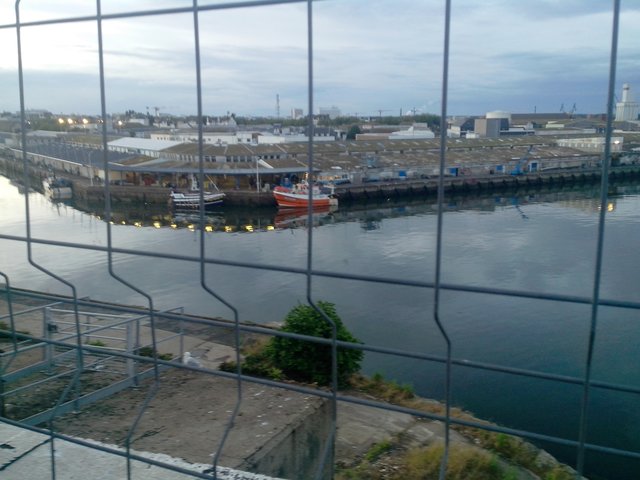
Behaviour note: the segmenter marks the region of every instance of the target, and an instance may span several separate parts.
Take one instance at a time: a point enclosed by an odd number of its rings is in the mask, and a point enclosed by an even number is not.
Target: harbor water
[[[274,209],[241,210],[223,207],[208,218],[203,244],[207,257],[244,266],[208,264],[205,273],[207,286],[237,308],[241,321],[264,323],[281,321],[292,307],[307,300],[305,275],[249,266],[305,268],[310,260],[314,270],[414,282],[433,282],[435,273],[437,216],[434,199],[417,199],[404,203],[384,199],[372,205],[341,205],[337,211],[320,212],[314,218],[311,244],[306,215],[281,215]],[[595,187],[585,190],[454,198],[447,200],[443,222],[442,283],[591,298],[593,291],[599,209],[599,191]],[[451,339],[454,358],[570,376],[584,376],[592,307],[584,304],[443,289],[440,298],[440,317]],[[434,290],[423,286],[408,286],[316,275],[311,280],[313,299],[334,302],[342,319],[355,336],[367,344],[444,356],[445,343],[433,321]],[[575,440],[578,432],[582,387],[460,366],[453,366],[453,404],[502,425]],[[640,302],[640,188],[630,185],[612,187],[607,211],[600,295],[602,299]],[[184,307],[187,312],[232,318],[231,311],[201,288],[198,262],[114,253],[114,272],[153,297],[155,309]],[[121,211],[114,209],[112,246],[135,251],[151,251],[196,258],[200,255],[200,233],[191,218],[148,209]],[[603,306],[599,307],[592,375],[593,380],[640,387],[640,310]],[[80,297],[144,306],[144,298],[115,281],[108,273],[106,253],[94,250],[32,244],[33,260],[76,285]],[[594,388],[590,398],[587,443],[640,451],[640,396]],[[69,204],[55,204],[37,192],[28,194],[31,237],[106,247],[108,228],[97,212],[84,212]],[[363,365],[366,374],[378,372],[401,383],[411,384],[418,395],[444,399],[445,369],[443,364],[368,352]],[[28,264],[25,242],[0,239],[0,271],[8,275],[14,287],[65,294],[70,290]],[[0,176],[0,232],[5,235],[25,236],[25,198],[7,178]],[[640,461],[587,452],[587,471],[589,478],[640,479]],[[542,445],[566,463],[575,464],[576,450],[552,445]]]

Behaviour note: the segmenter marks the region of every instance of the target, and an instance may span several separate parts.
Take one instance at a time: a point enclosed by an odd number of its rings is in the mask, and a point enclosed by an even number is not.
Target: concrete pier
[[[448,176],[444,178],[444,188],[446,193],[461,194],[465,193],[494,192],[524,188],[559,186],[571,184],[592,184],[600,181],[601,173],[600,169],[566,169],[541,172],[524,173],[520,175]],[[393,180],[363,183],[343,184],[336,186],[335,192],[340,201],[358,201],[363,200],[436,195],[438,188],[438,177],[429,177],[403,180],[397,179]],[[109,185],[112,204],[138,203],[153,205],[168,204],[170,191],[168,187],[137,185]],[[267,207],[277,205],[271,191],[258,192],[254,190],[235,189],[225,191],[224,204],[232,206]],[[74,199],[83,203],[104,203],[105,193],[104,185],[95,183],[84,177],[75,176],[68,173],[60,174],[73,182]],[[612,182],[619,180],[630,180],[640,178],[640,165],[611,167],[609,175]],[[13,160],[0,157],[0,170],[12,177],[20,178],[23,174],[23,167]],[[31,188],[41,190],[41,180],[51,173],[30,165],[27,170],[30,177]]]
[[[523,188],[547,187],[555,185],[560,186],[571,184],[591,184],[599,182],[601,175],[599,170],[565,170],[549,172],[531,173],[520,175],[499,175],[444,177],[444,192],[458,194],[502,191]],[[355,201],[382,198],[412,197],[436,195],[438,188],[438,178],[400,180],[354,184],[345,184],[337,186],[335,192],[339,199],[345,201]],[[112,203],[135,203],[162,204],[168,202],[169,189],[157,186],[130,186],[110,185]],[[257,192],[253,190],[227,190],[224,204],[234,206],[258,206],[262,207],[275,206],[276,203],[271,192]],[[88,202],[104,202],[104,186],[90,185],[88,180],[83,178],[73,178],[74,196]],[[626,179],[640,178],[640,166],[612,167],[610,174],[610,181]]]
[[[454,193],[458,194],[502,191],[523,188],[547,187],[555,185],[560,186],[570,184],[592,184],[600,181],[601,175],[599,170],[574,170],[532,173],[518,175],[457,176],[444,178],[444,188],[446,193]],[[390,198],[410,196],[423,196],[436,195],[438,188],[438,178],[429,178],[427,179],[399,180],[383,182],[339,185],[336,189],[336,193],[341,200],[363,200],[379,198]],[[610,181],[640,178],[640,166],[613,167],[609,173]]]

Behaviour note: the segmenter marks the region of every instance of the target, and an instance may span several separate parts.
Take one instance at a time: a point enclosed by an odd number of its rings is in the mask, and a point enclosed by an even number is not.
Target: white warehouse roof
[[[110,149],[123,151],[123,149],[131,150],[160,151],[180,144],[184,142],[166,140],[161,140],[141,138],[131,137],[125,137],[108,142],[108,148]]]

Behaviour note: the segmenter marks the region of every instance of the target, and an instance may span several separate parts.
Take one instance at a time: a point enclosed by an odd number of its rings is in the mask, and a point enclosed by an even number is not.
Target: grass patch
[[[392,443],[388,440],[378,443],[374,444],[365,455],[365,459],[371,463],[376,461],[382,454],[386,453],[392,449]]]
[[[546,480],[575,480],[575,473],[565,465],[560,464],[549,456],[545,456],[543,451],[523,439],[502,433],[498,433],[465,427],[456,427],[456,429],[468,437],[472,437],[478,445],[497,454],[502,458],[511,463],[522,467]]]
[[[452,428],[463,435],[477,446],[493,453],[495,458],[501,459],[507,463],[528,470],[544,480],[573,480],[575,475],[570,468],[559,463],[540,449],[520,438],[501,433],[497,433],[475,428],[452,424]],[[410,385],[401,385],[394,381],[387,381],[380,373],[376,373],[369,378],[362,375],[354,375],[350,380],[352,388],[382,401],[438,415],[444,416],[445,408],[441,403],[417,397]],[[476,422],[489,424],[458,408],[451,408],[452,417]],[[507,470],[496,477],[490,477],[505,480],[518,477],[516,472]],[[447,475],[447,479],[464,478]],[[419,478],[432,478],[430,477],[415,477]]]
[[[242,349],[244,360],[241,365],[244,374],[276,380],[282,380],[286,377],[280,368],[276,367],[267,352],[267,347],[270,341],[266,336],[248,339]],[[219,366],[220,370],[233,373],[238,369],[235,361],[226,361]]]
[[[485,451],[472,447],[453,444],[450,448],[447,469],[447,480],[501,480],[506,478],[507,472],[500,464],[495,456]],[[440,442],[424,448],[411,450],[406,456],[405,467],[394,479],[437,479],[439,474],[441,459],[445,448]]]
[[[155,358],[166,361],[169,361],[173,359],[173,355],[170,353],[157,353],[157,351],[150,346],[146,346],[138,349],[134,352],[137,355],[146,357]]]
[[[350,383],[353,388],[385,401],[396,404],[404,404],[408,401],[416,398],[413,388],[410,384],[400,384],[393,380],[386,380],[380,373],[376,373],[370,378],[359,374],[351,376]]]
[[[393,465],[383,469],[378,465],[367,459],[356,467],[341,470],[336,473],[336,480],[437,480],[439,476],[440,464],[444,448],[443,443],[436,443],[424,448],[415,448],[405,452],[393,460]],[[455,444],[450,447],[448,462],[446,480],[514,480],[518,478],[517,473],[513,468],[503,466],[496,456],[484,450],[472,446]],[[377,445],[392,447],[382,443],[373,446],[370,452],[383,449]],[[380,452],[377,458],[388,450]]]

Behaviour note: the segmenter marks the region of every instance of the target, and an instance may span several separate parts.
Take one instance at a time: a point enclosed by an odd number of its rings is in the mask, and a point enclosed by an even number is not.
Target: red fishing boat
[[[278,186],[273,189],[273,194],[279,207],[284,208],[303,208],[309,205],[311,191],[311,203],[313,207],[325,207],[338,205],[338,200],[333,191],[332,187],[327,190],[321,188],[317,185],[310,186],[307,181],[303,181],[289,188],[289,187]]]

